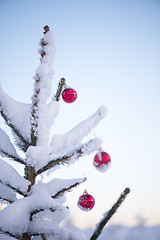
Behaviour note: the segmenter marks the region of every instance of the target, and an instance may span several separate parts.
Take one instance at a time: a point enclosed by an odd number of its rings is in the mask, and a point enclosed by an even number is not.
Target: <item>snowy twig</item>
[[[33,214],[34,215],[35,215],[40,212],[47,210],[45,209],[37,209],[33,211],[30,215],[30,221],[32,221]],[[48,209],[52,212],[55,212],[55,209],[50,208]]]
[[[44,233],[41,234],[42,240],[47,240],[47,238],[46,238]]]
[[[117,201],[112,207],[98,224],[91,238],[89,239],[92,240],[96,240],[98,238],[102,231],[104,227],[116,211],[124,200],[125,200],[125,198],[130,191],[130,189],[128,188],[126,188],[123,193],[122,193]]]
[[[0,200],[1,200],[5,201],[9,203],[13,203],[15,201],[10,200],[0,196]]]
[[[36,110],[35,110],[37,107],[38,98],[39,90],[36,90],[36,94],[33,95],[32,103],[33,102],[31,113],[32,117],[31,124],[32,124],[31,129],[31,144],[32,146],[36,146],[37,137],[36,136],[35,130],[38,125],[37,120],[36,114]],[[38,81],[37,79],[35,85],[38,85]]]
[[[3,231],[0,227],[0,234],[10,235],[8,236],[12,237],[16,239],[21,239],[19,237],[14,235],[7,231]]]
[[[65,188],[56,193],[53,197],[52,195],[52,198],[56,198],[60,196],[66,192],[71,190],[72,188],[76,187],[87,180],[87,178],[84,178],[82,182],[78,182],[74,184],[67,188]]]
[[[67,132],[63,134],[57,134],[53,135],[53,136],[50,143],[51,151],[52,152],[66,152],[70,151],[71,148],[75,149],[89,133],[95,128],[106,115],[107,111],[105,107],[103,106],[102,106],[98,108],[98,109],[94,114],[85,120],[76,125],[76,126]]]
[[[80,149],[76,151],[76,153],[73,153],[67,156],[68,155],[66,155],[61,158],[57,158],[59,159],[52,160],[46,165],[41,169],[40,168],[37,172],[37,174],[40,174],[49,169],[52,167],[56,166],[58,164],[63,164],[69,162],[67,161],[71,159],[71,157],[72,157],[76,154],[76,158],[80,157],[83,153],[81,149]]]
[[[37,172],[37,174],[40,174],[49,169],[52,167],[53,167],[58,164],[67,162],[67,160],[73,156],[73,152],[71,155],[62,157],[63,158],[59,158],[51,161],[41,169],[40,168]]]
[[[76,150],[74,150],[74,152],[67,154],[60,158],[55,159],[50,161],[42,168],[37,171],[37,174],[40,174],[49,169],[56,166],[56,165],[60,164],[69,163],[69,160],[71,160],[73,156],[75,158],[73,159],[78,159],[80,157],[85,155],[86,154],[91,154],[93,151],[98,150],[101,144],[101,140],[97,138],[94,138],[83,144]]]
[[[61,100],[60,99],[61,93],[65,84],[65,79],[63,78],[62,77],[59,83],[57,91],[55,95],[56,102],[57,101]]]
[[[0,179],[0,183],[10,188],[15,191],[19,194],[25,197],[28,195],[25,194],[17,188],[14,187],[9,184],[6,184],[1,180]]]
[[[5,156],[6,157],[11,159],[19,163],[26,165],[25,161],[22,159],[18,157],[12,155],[0,149],[0,153],[1,151]]]
[[[12,130],[20,140],[21,140],[22,144],[23,145],[19,146],[23,151],[26,151],[29,146],[29,143],[21,134],[10,121],[10,120],[4,112],[0,103],[0,111],[1,115],[5,121],[6,123]]]
[[[53,57],[51,57],[54,47],[53,36],[53,32],[49,31],[49,27],[45,25],[44,29],[45,31],[43,32],[45,36],[41,39],[40,44],[41,48],[39,52],[41,56],[41,62],[36,71],[36,73],[34,77],[35,81],[34,86],[34,90],[32,98],[31,117],[31,144],[32,146],[36,146],[37,140],[39,140],[39,135],[41,131],[41,125],[44,120],[44,118],[42,122],[40,118],[43,118],[45,114],[43,110],[45,105],[47,108],[47,99],[50,95],[50,89],[51,77],[53,72],[52,69],[52,65]],[[51,37],[52,34],[52,41],[48,41]]]

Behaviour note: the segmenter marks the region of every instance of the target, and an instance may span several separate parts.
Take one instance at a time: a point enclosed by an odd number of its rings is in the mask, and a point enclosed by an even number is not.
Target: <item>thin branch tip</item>
[[[100,235],[103,229],[108,222],[120,206],[121,204],[125,199],[128,193],[130,193],[130,189],[129,188],[125,188],[125,189],[120,196],[117,201],[107,213],[108,214],[104,214],[104,216],[97,225],[95,230],[93,234],[90,239],[91,240],[96,240]]]
[[[43,29],[46,30],[42,33],[46,34],[50,29],[48,25],[46,25],[46,27],[45,25]]]
[[[129,192],[130,194],[130,188],[126,188],[124,191],[124,193],[128,194]]]

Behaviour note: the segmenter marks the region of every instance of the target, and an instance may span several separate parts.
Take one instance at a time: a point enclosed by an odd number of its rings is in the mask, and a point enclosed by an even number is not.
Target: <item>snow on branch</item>
[[[80,123],[65,134],[59,134],[53,136],[50,144],[51,148],[51,153],[55,154],[59,152],[61,152],[64,154],[69,151],[69,149],[77,147],[80,143],[81,144],[82,139],[86,136],[91,132],[93,128],[95,128],[98,123],[106,116],[107,112],[106,108],[103,106],[101,106],[96,113],[84,121]]]
[[[64,188],[58,192],[53,196],[52,197],[52,198],[56,198],[69,191],[72,191],[70,190],[76,187],[82,183],[83,182],[87,180],[85,177],[82,182],[77,182],[66,188]]]
[[[45,164],[47,165],[42,165],[45,162],[41,162],[41,165],[39,164],[36,166],[36,170],[38,166],[42,166],[37,172],[37,174],[40,174],[53,167],[55,167],[58,165],[67,163],[69,164],[73,163],[80,157],[86,155],[88,155],[97,150],[101,147],[102,141],[102,140],[98,138],[95,138],[83,144],[81,144],[81,146],[75,149],[74,149],[65,155],[61,157],[54,158],[54,155],[51,155],[49,158],[54,160],[47,160],[49,161]]]
[[[23,196],[28,196],[22,192],[22,191],[17,188],[16,188],[9,184],[5,183],[0,179],[0,183],[7,187],[8,187],[18,193]]]
[[[34,91],[32,99],[31,117],[32,131],[31,137],[32,143],[33,147],[34,146],[38,143],[38,145],[47,144],[48,144],[49,139],[49,135],[50,129],[58,112],[58,105],[57,101],[53,101],[48,104],[47,105],[47,100],[51,95],[51,82],[53,74],[54,73],[52,67],[53,62],[55,53],[54,42],[54,35],[53,31],[50,31],[48,26],[45,26],[44,29],[45,30],[44,35],[40,43],[41,47],[40,52],[41,58],[41,62],[39,66],[36,71],[35,78]]]
[[[15,239],[19,240],[19,237],[12,234],[7,231],[2,231],[1,227],[0,230],[0,234],[2,237],[2,239],[6,240],[10,239],[8,240],[15,240]],[[9,237],[10,238],[7,237],[8,235]]]
[[[27,194],[27,190],[30,183],[29,181],[25,179],[20,175],[18,173],[11,165],[0,159],[0,182],[5,185],[9,187],[19,193],[23,195],[25,195],[26,192]]]
[[[13,160],[23,164],[26,164],[23,159],[22,159],[17,155],[16,150],[14,147],[14,146],[11,142],[9,137],[0,127],[0,155],[3,156],[8,157],[6,158],[11,158]]]
[[[16,150],[10,140],[9,137],[5,132],[5,131],[0,128],[0,151],[2,151],[8,153],[10,155],[17,156]]]
[[[39,217],[45,214],[47,210],[50,214],[50,217],[52,221],[52,226],[49,228],[53,229],[55,225],[58,226],[59,222],[61,222],[63,218],[68,216],[69,210],[64,206],[63,206],[58,202],[49,196],[45,190],[37,185],[32,186],[32,194],[29,196],[18,200],[13,203],[7,207],[0,211],[0,230],[4,232],[8,232],[16,236],[20,236],[24,233],[28,232],[32,235],[33,234],[39,234],[43,233],[50,223],[50,219],[42,219],[43,223],[41,227],[41,222]],[[58,224],[57,222],[58,219]]]
[[[6,152],[2,150],[0,150],[0,155],[8,158],[21,164],[22,164],[26,165],[26,162],[21,158],[17,155],[18,156],[16,156],[9,154]]]
[[[14,139],[18,142],[16,143],[21,146],[24,150],[28,147],[29,143],[30,135],[30,105],[28,104],[21,103],[8,96],[2,89],[0,84],[0,111],[1,115],[4,119],[6,123],[12,130],[14,134],[15,137],[15,134],[17,138]]]
[[[13,201],[17,200],[16,194],[15,191],[14,191],[10,188],[0,183],[0,199],[4,200],[10,203],[15,202]]]
[[[48,191],[47,192],[52,198],[56,198],[60,196],[66,192],[69,191],[75,187],[79,185],[88,179],[84,178],[70,179],[60,179],[56,178],[47,183],[40,184],[40,187],[44,189],[46,190],[44,191]]]

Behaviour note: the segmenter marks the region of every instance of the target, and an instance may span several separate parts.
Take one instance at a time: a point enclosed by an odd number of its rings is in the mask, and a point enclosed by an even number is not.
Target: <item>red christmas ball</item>
[[[70,88],[65,88],[63,92],[62,91],[62,96],[63,100],[67,103],[71,103],[75,101],[77,98],[77,93],[74,89]]]
[[[80,196],[77,204],[80,209],[84,211],[89,211],[93,208],[95,204],[95,200],[94,197],[87,193],[89,192],[85,191],[83,194],[83,195]]]
[[[107,153],[103,151],[99,151],[94,157],[93,165],[100,171],[105,172],[107,170],[111,163],[111,158],[108,153]]]

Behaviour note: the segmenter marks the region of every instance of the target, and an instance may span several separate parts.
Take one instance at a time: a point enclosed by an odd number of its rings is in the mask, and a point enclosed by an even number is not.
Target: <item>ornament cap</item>
[[[84,193],[84,194],[88,194],[88,192],[85,188]]]
[[[46,25],[46,27],[45,25],[43,29],[46,31],[42,32],[45,34],[50,30],[48,25]]]
[[[103,147],[101,147],[100,146],[99,151],[104,151]]]

